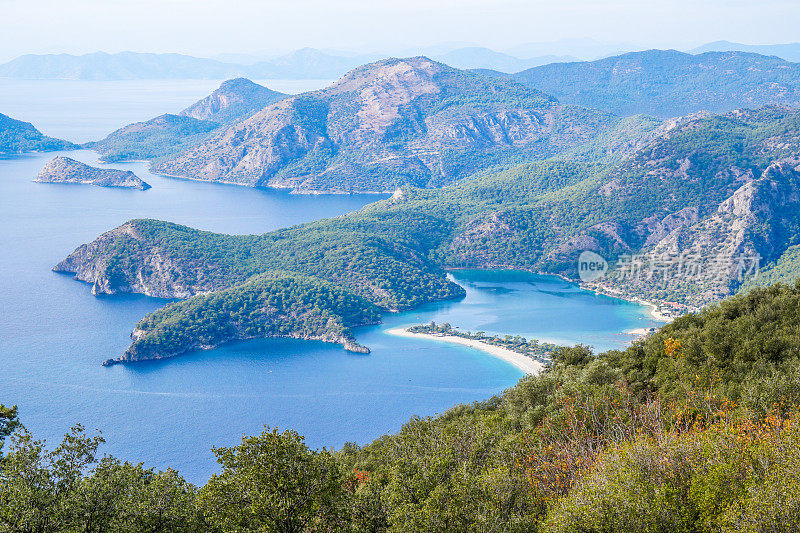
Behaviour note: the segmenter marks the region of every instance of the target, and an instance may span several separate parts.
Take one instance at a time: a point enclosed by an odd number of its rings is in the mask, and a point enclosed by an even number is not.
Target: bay
[[[131,170],[153,186],[148,192],[32,182],[39,170],[54,154],[34,154],[0,160],[0,305],[0,403],[19,405],[22,420],[33,433],[53,443],[76,422],[101,431],[108,441],[102,451],[156,468],[175,467],[192,482],[203,482],[217,469],[210,447],[235,444],[242,435],[259,433],[264,425],[296,429],[312,447],[338,447],[349,440],[362,444],[398,428],[413,415],[427,416],[442,412],[457,403],[483,400],[515,384],[522,375],[515,367],[472,348],[387,335],[388,328],[432,321],[449,322],[465,329],[569,343],[585,342],[601,349],[626,346],[632,338],[623,331],[656,325],[642,306],[590,293],[555,277],[500,271],[456,271],[450,275],[468,291],[465,299],[427,305],[407,313],[387,315],[382,325],[358,329],[357,340],[373,349],[370,355],[351,354],[325,343],[274,339],[242,342],[165,361],[102,367],[101,362],[125,352],[132,327],[143,316],[168,302],[136,295],[93,298],[88,286],[50,269],[77,246],[133,218],[158,218],[212,231],[241,234],[259,233],[315,219],[340,215],[382,198],[376,195],[293,195],[282,192],[166,178],[150,174],[145,163],[114,164],[110,167]],[[72,139],[126,123],[138,93],[131,90],[103,100],[103,83],[85,86],[73,105],[63,107],[63,96],[42,90],[37,93],[41,129],[51,134],[71,131]],[[97,165],[96,153],[76,150],[65,155]],[[86,123],[69,125],[83,108],[90,115]],[[197,86],[198,97],[209,87]]]

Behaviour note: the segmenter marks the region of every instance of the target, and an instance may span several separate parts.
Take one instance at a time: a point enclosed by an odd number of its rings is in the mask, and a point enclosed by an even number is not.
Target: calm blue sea
[[[364,444],[384,433],[397,430],[411,415],[433,415],[459,403],[485,399],[516,383],[522,374],[509,364],[470,348],[385,335],[387,328],[433,320],[491,333],[515,334],[563,342],[586,342],[601,349],[629,343],[625,329],[655,326],[642,307],[586,292],[556,278],[504,272],[453,272],[454,279],[468,290],[465,300],[430,305],[408,313],[388,315],[383,325],[359,330],[356,338],[373,350],[369,355],[348,354],[339,347],[317,342],[266,340],[243,342],[166,361],[105,368],[100,362],[121,354],[128,345],[131,327],[143,316],[166,302],[141,296],[92,297],[88,286],[49,269],[77,246],[132,218],[154,217],[218,232],[258,233],[301,222],[345,213],[377,200],[380,196],[307,196],[151,176],[143,163],[118,164],[113,167],[132,170],[154,187],[144,192],[69,185],[39,184],[31,182],[52,153],[0,160],[0,403],[19,405],[23,422],[35,434],[54,442],[75,422],[101,431],[108,441],[102,451],[158,468],[175,467],[192,482],[204,482],[216,468],[210,447],[236,443],[243,434],[256,434],[265,425],[297,429],[312,447],[338,447],[349,440]],[[124,109],[137,91],[122,91],[114,105],[92,108],[92,85],[85,85],[83,96],[67,108],[57,94],[40,93],[37,114],[52,117],[35,124],[52,134],[62,125],[64,138],[99,137],[106,126],[90,125],[128,116],[113,109]],[[68,117],[87,112],[89,127],[78,123],[69,136]],[[67,155],[96,165],[96,153],[81,150]]]

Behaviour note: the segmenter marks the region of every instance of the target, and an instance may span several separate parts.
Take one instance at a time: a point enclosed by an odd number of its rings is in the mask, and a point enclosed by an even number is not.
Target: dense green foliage
[[[765,265],[761,265],[761,269],[757,276],[752,276],[743,283],[739,290],[740,293],[745,293],[755,287],[764,287],[779,283],[790,284],[800,277],[800,245],[794,245],[787,248],[776,261]]]
[[[109,243],[102,243],[106,274],[118,284],[128,284],[140,274],[149,278],[153,273],[142,260],[152,253],[161,253],[176,260],[171,273],[181,285],[196,287],[198,292],[226,288],[269,270],[281,270],[301,273],[329,281],[386,309],[406,309],[430,301],[455,297],[464,294],[462,289],[444,278],[441,270],[424,256],[448,228],[441,220],[420,214],[399,216],[376,213],[369,216],[340,218],[298,226],[261,235],[233,236],[201,231],[170,223],[152,220],[136,220],[129,223],[135,231],[136,238],[125,232],[109,234]]]
[[[209,134],[220,127],[220,123],[208,120],[200,120],[190,117],[169,114],[165,114],[145,122],[131,124],[113,132],[100,141],[89,143],[86,146],[100,153],[104,161],[147,160],[154,159],[174,153],[198,143]]]
[[[16,406],[6,407],[0,403],[0,452],[1,454],[5,438],[12,434],[19,424],[17,416],[18,414]]]
[[[742,107],[757,107],[767,104],[797,105],[800,74],[800,66],[778,58],[743,52],[712,52],[696,55],[670,50],[650,50],[630,53],[588,62],[556,63],[535,67],[510,76],[497,74],[529,85],[554,96],[566,103],[604,110],[622,116],[642,113],[663,118],[682,116],[701,111],[726,112]]]
[[[215,474],[199,492],[198,505],[201,512],[218,531],[272,531],[290,533],[319,529],[323,531],[341,519],[339,507],[346,491],[347,477],[342,471],[340,465],[328,451],[312,451],[306,447],[301,436],[291,430],[281,433],[267,428],[260,436],[244,438],[239,446],[214,450],[223,469],[220,474]]]
[[[231,288],[206,295],[200,295],[175,303],[150,314],[136,325],[136,339],[121,360],[125,361],[169,357],[200,347],[212,347],[231,340],[264,337],[289,337],[325,340],[356,345],[351,333],[350,327],[376,323],[380,320],[379,309],[367,301],[320,279],[291,273],[270,272],[255,276],[244,283]]]
[[[387,435],[362,448],[351,444],[336,452],[309,450],[296,433],[267,428],[260,436],[244,438],[239,446],[215,450],[223,469],[197,490],[171,471],[158,473],[109,458],[97,461],[98,438],[87,437],[79,426],[52,453],[19,428],[0,466],[0,531],[376,531],[487,531],[491,532],[536,531],[793,531],[800,518],[800,410],[800,285],[758,289],[672,323],[625,350],[594,354],[584,346],[560,349],[542,374],[525,378],[502,395],[480,403],[458,406],[437,417],[411,419],[397,434]]]
[[[28,152],[40,152],[76,149],[75,145],[69,142],[45,136],[29,123],[17,120],[0,113],[0,155],[13,154]]]
[[[41,533],[58,532],[128,532],[194,532],[204,528],[195,510],[195,489],[172,470],[158,472],[108,457],[98,460],[98,447],[104,442],[101,436],[87,436],[82,426],[76,426],[54,450],[47,450],[43,441],[36,440],[23,428],[17,431],[12,438],[9,452],[0,462],[0,531]]]

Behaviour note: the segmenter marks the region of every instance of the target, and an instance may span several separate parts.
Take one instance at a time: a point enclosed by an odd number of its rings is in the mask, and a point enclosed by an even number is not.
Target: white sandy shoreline
[[[385,333],[397,336],[423,339],[458,344],[474,348],[501,359],[513,365],[527,374],[537,374],[543,369],[544,365],[538,361],[514,351],[482,342],[478,340],[449,335],[435,335],[409,332],[402,327],[385,330]]]

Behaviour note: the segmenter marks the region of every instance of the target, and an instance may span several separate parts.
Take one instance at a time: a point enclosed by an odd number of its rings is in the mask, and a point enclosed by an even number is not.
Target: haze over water
[[[144,163],[117,164],[112,167],[130,169],[154,187],[147,191],[32,183],[39,170],[55,153],[0,160],[0,244],[5,255],[0,263],[0,403],[19,405],[22,420],[34,434],[55,442],[74,422],[102,430],[108,442],[102,451],[158,468],[175,467],[190,481],[201,482],[217,469],[209,447],[235,443],[241,435],[259,433],[263,424],[298,430],[311,446],[339,447],[348,440],[364,444],[388,431],[395,431],[412,415],[433,415],[461,402],[483,400],[514,384],[522,374],[509,364],[470,348],[386,335],[385,328],[434,320],[488,333],[515,334],[563,342],[586,342],[601,349],[625,345],[631,338],[622,331],[654,325],[642,307],[586,292],[556,278],[514,273],[454,272],[454,279],[468,290],[464,301],[433,304],[407,313],[386,316],[384,325],[357,330],[357,340],[373,349],[370,355],[349,354],[337,346],[316,342],[269,340],[243,342],[170,360],[104,368],[101,361],[121,354],[128,345],[131,328],[142,316],[167,302],[141,296],[92,297],[88,286],[49,270],[80,244],[132,218],[154,217],[218,232],[259,233],[314,219],[344,214],[382,197],[373,195],[312,196],[164,178],[149,174]],[[39,95],[36,126],[48,133],[78,140],[101,137],[111,124],[123,126],[138,91],[121,91],[117,96],[100,98],[105,86],[87,84],[70,107],[53,92]],[[66,155],[96,165],[96,153],[81,150]],[[176,112],[197,97],[188,94],[172,102]],[[70,122],[82,112],[88,114],[83,122]],[[200,81],[197,98],[209,89]],[[91,107],[96,98],[109,105]]]

